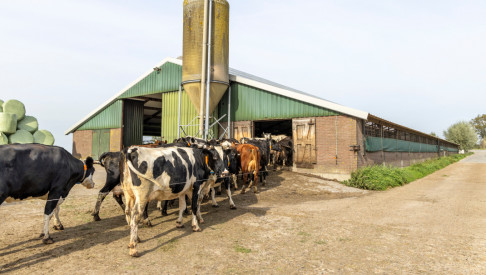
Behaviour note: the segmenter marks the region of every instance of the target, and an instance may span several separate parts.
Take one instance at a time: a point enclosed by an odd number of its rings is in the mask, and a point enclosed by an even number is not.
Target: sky
[[[396,123],[427,133],[435,132],[440,136],[452,124],[486,113],[486,1],[358,0],[305,0],[230,0],[230,67],[268,79],[337,103],[370,113]],[[72,135],[64,136],[66,130],[166,57],[182,56],[182,0],[134,1],[82,0],[0,0],[0,100],[17,99],[25,104],[28,115],[33,115],[39,120],[40,128],[50,130],[56,138],[56,144],[72,151]]]

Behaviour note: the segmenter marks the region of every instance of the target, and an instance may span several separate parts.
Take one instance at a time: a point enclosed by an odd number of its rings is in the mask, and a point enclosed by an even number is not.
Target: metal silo
[[[201,122],[205,112],[212,113],[227,89],[229,84],[229,14],[229,3],[225,0],[185,0],[183,6],[183,61],[182,84],[190,99],[200,116]],[[206,106],[205,93],[209,87],[209,110],[205,110]],[[207,78],[209,77],[210,82],[208,87]],[[210,74],[207,73],[209,67]]]

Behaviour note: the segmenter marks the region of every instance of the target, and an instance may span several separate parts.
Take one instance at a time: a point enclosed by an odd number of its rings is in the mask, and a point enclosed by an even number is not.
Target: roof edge
[[[93,111],[83,118],[71,126],[64,134],[68,135],[72,133],[78,129],[81,125],[101,112],[106,106],[110,105],[115,102],[118,98],[120,96],[130,88],[153,72],[153,69],[150,69],[143,74],[134,81],[129,84],[115,95],[100,105]],[[182,60],[176,59],[177,58],[168,57],[158,63],[155,67],[160,67],[166,63],[169,62],[183,66],[182,65]]]

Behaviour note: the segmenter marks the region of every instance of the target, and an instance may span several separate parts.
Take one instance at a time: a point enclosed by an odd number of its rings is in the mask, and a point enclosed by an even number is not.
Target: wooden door
[[[98,159],[100,155],[99,153],[100,149],[100,137],[101,131],[99,130],[93,130],[92,133],[92,151],[91,156],[94,160],[98,160]]]
[[[313,164],[317,163],[316,147],[315,136],[315,131],[316,127],[315,118],[306,118],[304,119],[293,119],[293,129],[294,151],[295,149],[294,158],[294,163],[299,166],[305,168],[311,168]]]
[[[250,121],[239,121],[237,122],[232,122],[233,126],[233,138],[240,140],[241,138],[246,137],[251,138],[252,136],[252,122]]]
[[[92,141],[92,152],[91,156],[92,156],[94,160],[98,160],[100,155],[104,153],[105,152],[109,152],[110,150],[110,129],[104,129],[100,130],[93,130]]]

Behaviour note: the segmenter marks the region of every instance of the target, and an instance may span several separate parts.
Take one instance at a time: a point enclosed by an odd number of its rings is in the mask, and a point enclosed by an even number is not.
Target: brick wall
[[[91,155],[92,151],[92,130],[84,130],[80,131],[75,131],[73,134],[73,146],[72,153],[74,157],[81,159],[85,159],[86,157]]]
[[[355,152],[350,150],[352,145],[357,145],[357,119],[345,116],[330,116],[328,117],[316,117],[316,138],[317,160],[317,164],[314,169],[315,170],[321,173],[348,174],[357,169],[358,164],[358,154]]]

